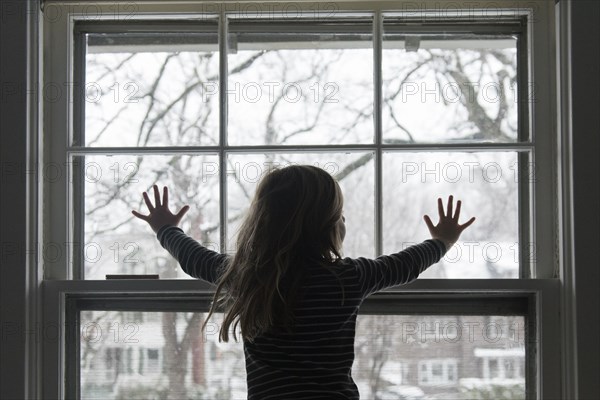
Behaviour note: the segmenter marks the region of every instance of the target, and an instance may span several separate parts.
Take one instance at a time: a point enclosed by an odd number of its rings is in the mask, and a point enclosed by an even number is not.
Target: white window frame
[[[157,348],[149,347],[144,348],[145,354],[144,352],[143,367],[143,373],[146,374],[160,375],[163,371],[163,357],[161,349]],[[156,360],[157,367],[155,371],[150,371],[150,360],[148,352],[152,350],[157,351],[158,358]]]
[[[528,18],[527,31],[528,46],[527,63],[535,101],[530,104],[529,122],[531,144],[511,144],[506,147],[531,146],[535,168],[535,189],[528,193],[526,208],[532,212],[519,223],[524,232],[519,239],[536,244],[536,257],[526,277],[535,279],[457,280],[421,280],[388,293],[403,294],[443,295],[451,300],[473,295],[483,298],[488,296],[507,297],[525,293],[532,296],[532,315],[535,319],[537,351],[532,361],[537,365],[534,384],[536,398],[558,397],[560,392],[559,356],[554,350],[560,346],[558,323],[558,303],[559,283],[557,279],[561,260],[558,253],[558,196],[556,183],[557,167],[554,156],[557,152],[557,123],[552,117],[556,115],[556,89],[554,64],[555,22],[555,7],[545,0],[534,0],[526,2],[481,0],[472,2],[454,3],[452,9],[440,8],[440,2],[428,1],[418,3],[419,10],[415,10],[415,2],[405,1],[318,3],[299,2],[293,5],[312,17],[316,10],[328,11],[327,6],[334,7],[337,12],[376,13],[375,21],[381,21],[382,14],[414,16],[417,11],[427,18],[476,16],[523,16]],[[58,323],[59,335],[55,340],[44,340],[42,344],[43,359],[40,365],[43,385],[39,392],[48,398],[65,397],[65,381],[71,372],[65,365],[65,342],[69,329],[65,324],[66,298],[99,294],[109,296],[127,292],[152,297],[203,292],[210,293],[212,289],[201,281],[132,281],[128,282],[80,281],[71,263],[69,246],[64,243],[69,241],[71,221],[68,206],[71,193],[66,150],[73,133],[73,104],[71,91],[63,90],[63,95],[53,101],[45,100],[43,127],[44,134],[43,155],[46,164],[53,163],[63,172],[63,178],[56,182],[42,184],[45,208],[41,214],[44,242],[61,245],[61,257],[50,259],[44,256],[43,247],[39,247],[39,259],[44,261],[44,287],[43,320],[50,325]],[[68,89],[75,80],[72,74],[74,58],[73,28],[77,21],[124,18],[134,11],[136,17],[151,20],[159,14],[174,19],[209,13],[217,18],[223,18],[229,7],[241,7],[244,3],[235,4],[192,2],[173,2],[168,4],[146,1],[116,5],[109,2],[95,3],[93,9],[88,5],[70,2],[46,1],[43,21],[44,87],[49,84]],[[285,13],[286,2],[274,3],[255,3],[260,9],[273,13]],[[56,19],[48,17],[50,8],[54,8]],[[379,22],[374,34],[382,35],[381,26]],[[226,115],[221,113],[221,123],[226,122]],[[219,35],[225,35],[223,23]],[[226,57],[226,52],[221,51],[221,57]],[[383,148],[378,142],[380,155]],[[375,53],[382,49],[376,45]],[[225,193],[222,185],[221,199]]]
[[[478,357],[482,360],[482,377],[484,380],[503,379],[507,378],[506,376],[505,361],[511,361],[515,362],[518,361],[518,357],[509,357],[499,356],[497,357],[487,356]],[[494,376],[490,370],[490,361],[494,361],[498,363],[498,376]],[[520,364],[519,364],[516,370],[518,374],[517,378],[523,376],[523,369]],[[508,379],[514,378],[513,376]]]
[[[458,382],[458,363],[456,359],[450,358],[445,358],[441,359],[427,359],[418,362],[418,380],[420,385],[427,386],[441,386],[456,385]],[[434,378],[432,371],[434,365],[442,365],[442,375],[441,379]],[[448,377],[450,368],[453,368],[454,379],[452,380]],[[423,371],[423,367],[425,367],[426,371],[424,375]]]
[[[533,91],[532,98],[519,114],[529,140],[512,143],[436,144],[387,145],[381,142],[381,136],[376,134],[376,142],[372,145],[258,146],[225,146],[227,84],[226,80],[227,56],[226,23],[219,23],[221,68],[219,87],[221,94],[219,146],[186,147],[191,151],[201,151],[219,155],[220,165],[225,165],[224,158],[227,153],[238,151],[252,153],[267,151],[330,150],[375,150],[375,254],[382,254],[382,186],[381,159],[385,150],[486,150],[531,151],[530,163],[535,166],[533,183],[525,184],[529,179],[526,162],[521,163],[519,210],[519,229],[521,278],[557,278],[556,235],[556,202],[547,199],[556,197],[555,173],[556,167],[553,152],[556,148],[556,128],[547,115],[555,115],[553,70],[541,62],[553,56],[552,47],[547,45],[553,40],[553,9],[540,0],[519,8],[509,1],[504,9],[503,2],[489,2],[491,9],[476,10],[467,2],[463,11],[442,11],[422,12],[423,18],[461,18],[467,23],[471,20],[480,20],[494,13],[500,18],[511,19],[528,18],[526,35],[528,54],[521,54],[530,87],[520,87],[520,93]],[[62,209],[55,207],[43,216],[44,235],[47,240],[57,245],[60,257],[45,257],[44,273],[46,279],[80,279],[82,270],[74,267],[74,243],[81,243],[81,233],[73,230],[75,217],[70,208],[78,209],[74,203],[70,178],[73,172],[70,157],[75,154],[112,154],[127,153],[148,154],[180,152],[185,149],[177,147],[133,148],[83,148],[70,146],[78,122],[73,86],[82,80],[73,74],[76,58],[73,31],[77,22],[105,20],[107,25],[114,21],[116,11],[109,6],[96,5],[92,14],[85,5],[48,3],[46,13],[57,7],[54,13],[62,17],[55,22],[45,24],[45,48],[52,48],[47,58],[45,72],[47,89],[60,91],[60,97],[46,103],[45,118],[44,129],[49,139],[44,144],[44,156],[62,175],[58,180],[44,186],[44,195],[50,205],[63,205]],[[336,12],[357,15],[375,12],[374,49],[375,65],[381,64],[382,19],[384,15],[414,17],[416,11],[392,11],[402,9],[401,4],[393,5],[352,2],[348,3],[330,3],[340,8]],[[138,5],[136,20],[145,20],[150,24],[160,15],[173,20],[198,15],[198,7],[180,4],[164,5],[153,3]],[[380,101],[381,93],[380,76],[375,68],[375,132],[380,130],[381,122]],[[220,249],[226,249],[226,209],[221,206],[220,219],[222,223]],[[220,198],[226,199],[227,170],[220,167]],[[224,20],[237,17],[224,13],[218,14],[202,14],[201,19]],[[307,2],[306,11],[308,18],[316,15]],[[545,136],[551,138],[543,141],[536,138]],[[533,247],[534,257],[527,251]]]

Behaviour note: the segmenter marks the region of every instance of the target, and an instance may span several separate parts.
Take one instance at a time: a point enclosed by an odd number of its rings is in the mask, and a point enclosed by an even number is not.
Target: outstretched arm
[[[427,214],[423,217],[433,239],[440,239],[445,245],[448,250],[454,245],[463,231],[475,221],[475,216],[462,225],[458,223],[461,209],[461,200],[457,202],[456,210],[453,217],[453,197],[451,194],[448,199],[447,207],[447,211],[445,214],[443,208],[442,199],[438,197],[438,207],[439,219],[438,223],[435,227]]]
[[[161,201],[158,187],[154,185],[155,204],[153,205],[145,191],[142,196],[151,214],[143,215],[132,209],[133,215],[147,222],[157,235],[159,242],[179,263],[184,271],[190,276],[213,283],[217,281],[221,269],[227,261],[227,256],[208,249],[187,235],[177,226],[185,214],[189,210],[189,206],[184,206],[177,214],[173,214],[168,208],[168,189],[164,186],[162,203]]]
[[[472,218],[464,224],[458,224],[460,214],[461,202],[458,201],[456,212],[453,216],[453,196],[449,196],[447,213],[443,210],[442,200],[438,198],[439,223],[434,226],[429,216],[425,215],[424,219],[433,238],[394,254],[380,256],[373,260],[364,258],[354,260],[357,267],[359,280],[361,284],[361,291],[367,295],[386,288],[411,282],[430,266],[438,262],[458,239],[463,230],[472,224],[476,218]]]

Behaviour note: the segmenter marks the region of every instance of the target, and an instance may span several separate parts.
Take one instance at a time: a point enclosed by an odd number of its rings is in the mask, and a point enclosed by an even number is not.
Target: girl
[[[237,239],[237,253],[232,257],[209,250],[188,236],[177,226],[190,206],[185,206],[175,215],[168,208],[168,189],[164,186],[162,202],[157,185],[153,186],[155,205],[142,193],[150,214],[145,216],[133,210],[134,215],[150,224],[162,246],[174,256],[187,274],[217,285],[209,317],[217,308],[225,313],[219,339],[227,342],[231,325],[237,341],[236,330],[239,324],[244,347],[249,400],[289,399],[359,399],[359,393],[351,375],[354,353],[355,323],[359,307],[366,296],[386,288],[410,282],[431,265],[438,262],[475,218],[462,225],[458,223],[461,205],[459,200],[453,215],[453,197],[449,196],[446,214],[443,209],[442,200],[438,199],[439,223],[434,226],[427,214],[423,218],[433,238],[398,253],[373,259],[359,258],[342,258],[341,251],[345,230],[342,193],[337,182],[325,170],[307,165],[295,165],[270,171],[260,182]]]

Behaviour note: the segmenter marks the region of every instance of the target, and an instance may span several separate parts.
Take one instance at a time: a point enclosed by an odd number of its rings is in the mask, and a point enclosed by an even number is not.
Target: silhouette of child
[[[237,341],[236,330],[240,326],[245,356],[249,400],[289,399],[359,399],[359,393],[351,375],[354,353],[355,324],[359,307],[367,296],[383,289],[413,281],[428,267],[438,262],[475,218],[459,225],[461,202],[457,202],[456,209],[453,214],[453,197],[449,196],[446,213],[443,208],[442,199],[438,199],[439,222],[435,226],[426,214],[424,219],[432,238],[397,253],[374,258],[342,258],[341,251],[345,230],[342,193],[336,180],[323,169],[306,165],[294,165],[270,171],[262,178],[238,235],[236,254],[230,256],[209,250],[185,234],[177,225],[189,209],[187,205],[174,215],[168,207],[168,188],[164,187],[161,201],[158,186],[154,186],[155,205],[144,192],[143,197],[150,212],[147,216],[132,210],[135,216],[148,222],[157,235],[160,244],[176,258],[186,273],[217,285],[209,317],[217,308],[225,313],[219,339],[228,342],[230,326]]]

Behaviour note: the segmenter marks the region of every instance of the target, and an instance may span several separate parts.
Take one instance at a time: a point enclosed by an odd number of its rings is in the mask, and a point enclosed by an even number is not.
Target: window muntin
[[[289,23],[236,19],[228,22],[227,73],[219,70],[215,22],[178,30],[174,25],[162,24],[153,31],[150,23],[128,32],[126,24],[103,33],[102,24],[79,25],[80,45],[87,46],[84,73],[105,79],[140,79],[145,90],[143,119],[123,119],[134,125],[137,139],[132,142],[120,129],[103,126],[86,147],[74,146],[71,151],[87,160],[114,152],[134,156],[128,146],[135,146],[137,164],[126,165],[137,170],[148,167],[144,160],[161,159],[150,148],[160,146],[174,156],[162,158],[173,172],[180,156],[205,160],[200,167],[184,169],[186,179],[165,181],[159,166],[150,178],[135,175],[149,186],[155,182],[171,186],[171,193],[186,192],[190,195],[179,204],[199,204],[192,182],[206,181],[206,174],[215,179],[201,187],[209,194],[197,214],[208,215],[211,223],[191,221],[189,226],[200,227],[194,236],[219,251],[232,251],[244,204],[251,196],[254,180],[235,175],[254,169],[256,164],[300,162],[327,165],[346,172],[341,181],[355,230],[349,229],[344,253],[349,256],[371,256],[396,251],[428,237],[421,214],[435,214],[435,198],[453,193],[468,203],[473,203],[464,193],[484,193],[494,200],[507,198],[511,200],[502,206],[503,214],[480,197],[464,211],[475,210],[482,230],[467,235],[446,261],[452,261],[451,271],[430,271],[423,277],[478,278],[515,278],[526,275],[529,265],[517,256],[528,231],[528,184],[515,178],[532,155],[531,148],[514,142],[530,136],[521,121],[524,107],[518,103],[518,48],[522,42],[517,23],[509,29],[500,24],[496,35],[463,25],[438,27],[444,34],[423,28],[419,34],[392,18],[384,19],[381,57],[377,57],[373,42],[373,18],[363,17],[349,22],[343,19]],[[477,81],[468,89],[479,91],[479,95],[463,97],[440,114],[458,116],[447,125],[436,123],[436,128],[452,131],[454,136],[440,136],[424,125],[408,140],[392,135],[385,124],[406,125],[388,112],[398,106],[404,118],[432,121],[414,107],[414,98],[398,102],[397,94],[389,94],[400,78],[395,72],[407,73],[400,88],[415,82],[424,107],[435,106],[428,103],[428,81],[441,91],[444,84],[455,87],[448,77],[456,76],[456,70],[439,70],[439,61],[445,57],[464,64],[460,72]],[[87,194],[109,189],[94,189],[87,182],[84,191],[79,188],[89,168],[84,161],[83,171],[74,170],[74,204],[82,203],[81,212],[73,218],[75,238],[83,233],[85,250],[100,244],[102,255],[118,253],[119,241],[105,235],[103,225],[132,226],[129,209],[141,205],[132,201],[144,188],[139,186],[115,187],[105,197],[113,196],[115,203],[106,203],[107,210],[86,214],[94,197]],[[300,103],[283,95],[271,99],[275,87],[302,88],[287,83],[326,82],[333,77],[342,100],[331,104],[344,110],[328,109],[324,99]],[[148,250],[140,266],[122,264],[108,268],[123,274],[135,269],[153,273],[161,270],[164,263]],[[423,169],[419,190],[408,190],[416,177],[397,173],[398,164]],[[137,63],[146,64],[151,57],[162,59],[161,73],[135,73]],[[292,155],[271,146],[285,146],[296,151],[314,147],[321,155],[317,158]],[[404,201],[408,205],[423,204],[418,212],[394,212],[408,196],[423,193],[417,201]],[[228,124],[218,125],[219,95],[227,104]],[[479,89],[490,85],[501,100],[490,103]],[[483,127],[495,123],[500,133],[494,137],[482,136]],[[103,111],[100,102],[91,115],[113,115],[118,105],[110,104],[113,114]],[[315,106],[314,118],[299,118],[298,110],[303,110]],[[377,107],[377,76],[383,85],[381,107]],[[484,182],[466,181],[481,167]],[[308,79],[298,77],[308,60],[312,62]],[[256,101],[244,88],[261,90],[261,101]],[[75,261],[90,258],[80,249],[74,249]],[[128,114],[126,104],[117,113],[112,124]],[[348,75],[348,65],[358,65],[362,74]],[[338,127],[349,120],[358,126],[349,131]],[[87,121],[75,138],[87,138]],[[151,246],[150,234],[147,241],[140,238],[139,247]],[[187,277],[179,272],[164,274],[160,277]],[[258,159],[254,148],[270,152]],[[398,220],[415,228],[398,229]],[[173,86],[165,74],[172,66]],[[103,274],[91,274],[86,270],[86,278],[101,278]],[[90,105],[79,117],[88,120]],[[428,145],[436,144],[435,153],[427,153]],[[455,268],[473,261],[476,267]],[[105,56],[109,65],[101,68],[99,63]],[[112,211],[120,208],[128,211],[120,216]],[[456,161],[463,176],[457,180]],[[112,64],[122,66],[115,71],[109,71]],[[439,182],[427,186],[428,177]],[[425,211],[427,195],[432,207]],[[415,37],[420,50],[414,55]],[[215,218],[228,220],[223,227]],[[277,136],[288,129],[294,134]],[[261,130],[251,126],[261,121]],[[227,81],[226,91],[218,87]],[[398,177],[405,181],[396,186]]]

